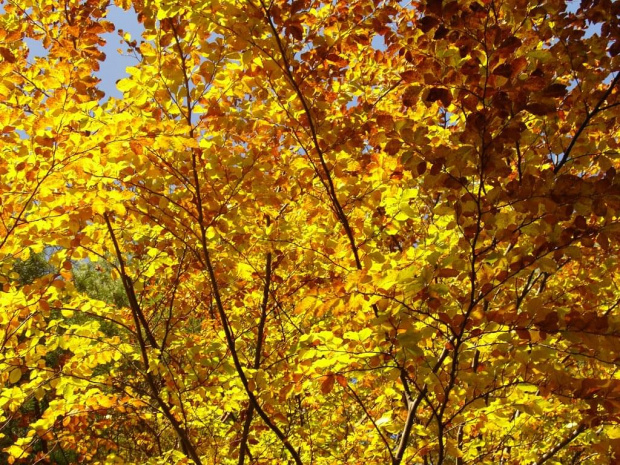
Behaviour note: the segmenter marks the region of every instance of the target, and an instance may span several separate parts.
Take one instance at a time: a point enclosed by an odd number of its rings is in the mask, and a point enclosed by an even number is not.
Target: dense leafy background
[[[620,249],[619,102],[620,2],[583,0],[578,8],[561,0],[348,1],[280,0],[117,0],[115,6],[136,17],[145,30],[140,38],[119,30],[123,51],[136,59],[117,87],[123,98],[106,98],[96,73],[106,64],[104,37],[114,31],[107,0],[4,0],[0,22],[0,463],[21,463],[386,464],[611,464],[620,461],[620,295],[618,270]],[[36,43],[45,52],[34,56],[27,45]]]

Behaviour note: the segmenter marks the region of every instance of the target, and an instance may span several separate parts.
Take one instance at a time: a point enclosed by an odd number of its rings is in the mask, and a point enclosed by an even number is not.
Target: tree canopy
[[[611,464],[620,462],[620,116],[620,1],[582,0],[580,6],[560,0],[208,0],[2,0],[0,14],[0,463],[194,464]],[[111,8],[121,8],[145,27],[141,38],[119,30],[120,51],[136,58],[117,87],[123,98],[105,97],[97,71],[107,65],[102,48],[116,25],[106,19]],[[39,57],[28,52],[35,42],[46,52]]]

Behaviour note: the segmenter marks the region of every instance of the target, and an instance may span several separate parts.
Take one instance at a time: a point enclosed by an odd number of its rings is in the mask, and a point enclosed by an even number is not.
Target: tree
[[[124,47],[138,59],[117,86],[125,97],[105,100],[93,71],[105,64],[103,35],[115,29],[105,16],[111,5],[101,0],[34,3],[14,0],[3,3],[0,55],[0,149],[0,257],[4,292],[0,293],[0,422],[21,422],[24,433],[1,438],[8,463],[242,463],[540,464],[600,464],[620,461],[619,303],[620,209],[619,145],[620,3],[584,0],[577,10],[562,1],[376,1],[252,0],[115,2],[145,26],[140,42],[123,34]],[[48,262],[55,271],[24,285],[10,275],[16,260],[26,260],[48,247],[56,248]],[[80,276],[86,266],[103,274],[107,291],[101,293]],[[45,58],[29,58],[28,41],[38,40],[47,51]],[[33,416],[23,407],[35,399],[45,409]]]

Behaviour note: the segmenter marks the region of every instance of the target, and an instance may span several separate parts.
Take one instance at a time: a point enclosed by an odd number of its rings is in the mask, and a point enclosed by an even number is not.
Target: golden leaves
[[[599,14],[592,5],[566,16],[548,5],[538,11],[518,1],[499,5],[436,1],[404,8],[397,2],[299,2],[255,2],[159,2],[134,6],[146,29],[128,77],[117,82],[124,99],[99,102],[92,70],[101,56],[98,39],[112,26],[102,20],[106,5],[70,5],[66,15],[46,7],[31,7],[43,30],[24,20],[26,37],[46,40],[49,55],[27,63],[19,54],[22,28],[0,50],[0,87],[6,111],[0,112],[1,143],[0,310],[0,410],[17,417],[27,431],[53,431],[39,436],[53,447],[73,448],[83,461],[122,450],[129,462],[188,460],[181,450],[204,462],[237,461],[241,451],[260,452],[263,462],[279,461],[293,449],[303,463],[442,461],[494,462],[535,462],[571,424],[606,422],[602,407],[615,412],[615,387],[600,380],[614,377],[618,257],[617,88],[605,84],[614,65],[608,36],[580,40],[578,30]],[[29,248],[44,252],[52,271],[30,282],[12,270]],[[599,453],[586,434],[555,457],[570,462],[572,452]],[[601,451],[618,438],[615,429],[605,427],[599,442]],[[30,453],[30,438],[10,446]],[[34,415],[25,399],[36,399],[42,411]],[[496,444],[512,444],[499,456]],[[576,397],[566,403],[558,392]]]

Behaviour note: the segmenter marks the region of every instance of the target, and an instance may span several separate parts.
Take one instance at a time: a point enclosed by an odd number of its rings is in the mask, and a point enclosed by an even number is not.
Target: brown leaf
[[[377,124],[381,127],[388,130],[392,129],[394,122],[394,120],[392,116],[388,114],[379,114],[377,117]]]
[[[512,105],[512,101],[506,92],[498,92],[492,99],[492,105],[496,108],[502,110],[509,110]]]
[[[574,223],[577,229],[583,230],[587,229],[587,222],[585,218],[581,215],[580,215],[575,218]]]
[[[320,389],[323,394],[327,394],[331,392],[333,389],[335,380],[335,376],[332,374],[323,377],[323,381],[321,383]]]
[[[444,25],[440,25],[438,29],[436,31],[433,38],[434,40],[438,40],[442,39],[447,36],[449,31]]]
[[[403,105],[407,107],[411,107],[415,105],[418,99],[419,93],[420,95],[421,88],[416,86],[410,86],[404,91],[402,99]]]
[[[539,91],[545,88],[546,82],[541,76],[532,75],[524,82],[523,86],[525,90],[532,91]]]
[[[502,76],[508,78],[510,78],[512,74],[512,65],[509,63],[505,63],[496,67],[492,72],[492,74]]]
[[[511,65],[513,70],[513,75],[516,75],[521,72],[526,68],[528,63],[526,58],[524,57],[519,57],[511,61]]]
[[[440,23],[439,19],[435,17],[429,16],[425,16],[418,21],[419,28],[425,33],[429,31]]]
[[[293,15],[298,12],[302,10],[305,6],[305,1],[303,0],[296,0],[291,3],[290,9],[291,15]]]
[[[401,73],[400,76],[403,80],[405,82],[409,83],[414,81],[416,74],[416,72],[412,70],[408,70]]]
[[[295,39],[298,40],[302,40],[303,38],[303,33],[304,31],[302,26],[298,23],[290,23],[292,24],[288,24],[286,28],[286,32]]]
[[[384,149],[387,154],[391,155],[395,155],[400,149],[402,145],[402,144],[401,140],[397,139],[391,139],[386,145]]]
[[[427,303],[430,308],[434,310],[436,310],[441,306],[441,302],[440,299],[433,297],[431,297],[428,301]]]
[[[516,329],[516,332],[520,339],[531,340],[531,336],[529,331],[525,329]]]
[[[0,56],[2,56],[6,62],[11,63],[15,63],[16,59],[12,52],[7,48],[3,47],[0,47]]]
[[[543,89],[542,93],[544,97],[550,97],[555,98],[562,97],[566,95],[567,91],[566,85],[560,84],[553,84]]]
[[[437,277],[455,277],[459,275],[461,273],[457,270],[448,268],[442,268],[444,269],[440,269],[437,273]]]
[[[426,10],[430,13],[437,16],[441,16],[443,5],[443,0],[427,0],[426,5]]]
[[[460,70],[461,74],[468,76],[479,74],[480,70],[480,65],[479,61],[473,58],[471,58],[462,65]]]
[[[452,95],[449,89],[445,88],[435,87],[431,89],[426,98],[426,102],[432,102],[441,101],[442,105],[445,107],[449,106],[452,101]]]
[[[602,198],[598,198],[593,202],[592,207],[592,209],[595,215],[600,216],[605,216],[607,212],[607,207],[603,199]]]
[[[525,108],[528,112],[538,116],[544,116],[556,112],[556,106],[552,104],[539,102],[535,102],[527,105]]]
[[[514,36],[510,36],[501,43],[498,50],[501,56],[508,56],[512,54],[522,43],[520,39]]]

